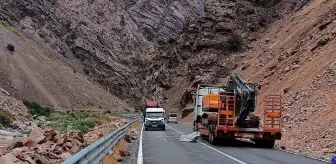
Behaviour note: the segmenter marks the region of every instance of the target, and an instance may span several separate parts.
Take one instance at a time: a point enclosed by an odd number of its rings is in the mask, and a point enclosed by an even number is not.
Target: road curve
[[[166,131],[143,131],[142,151],[143,155],[143,163],[146,164],[326,164],[325,162],[284,152],[278,150],[254,148],[252,143],[237,141],[233,141],[230,143],[224,143],[219,146],[215,146],[211,145],[205,140],[200,139],[197,143],[180,142],[179,139],[182,133],[187,134],[192,132],[192,129],[183,125],[177,124],[166,124]]]

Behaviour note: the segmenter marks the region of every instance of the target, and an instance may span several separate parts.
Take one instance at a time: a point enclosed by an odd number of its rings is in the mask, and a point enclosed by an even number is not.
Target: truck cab
[[[159,129],[165,130],[165,122],[164,118],[165,114],[165,110],[162,108],[146,108],[145,121],[144,123],[145,129],[146,132],[149,128],[161,128]]]

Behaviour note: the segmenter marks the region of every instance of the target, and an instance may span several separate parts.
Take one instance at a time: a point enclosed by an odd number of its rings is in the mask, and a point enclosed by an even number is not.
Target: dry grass
[[[8,24],[8,22],[4,21],[0,21],[0,26],[6,29],[8,29],[6,30],[14,34],[20,38],[20,39],[24,40],[23,36],[15,30],[14,29],[13,27]]]

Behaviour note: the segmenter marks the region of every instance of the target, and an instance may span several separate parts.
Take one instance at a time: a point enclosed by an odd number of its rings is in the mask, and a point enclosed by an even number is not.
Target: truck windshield
[[[157,117],[163,117],[163,113],[161,112],[149,112],[151,113],[146,113],[146,117],[150,118]]]
[[[175,114],[171,114],[168,116],[173,117],[177,117],[177,115]]]

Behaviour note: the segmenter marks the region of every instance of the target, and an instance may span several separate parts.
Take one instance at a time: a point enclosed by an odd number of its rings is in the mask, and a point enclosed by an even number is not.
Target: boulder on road
[[[194,132],[192,133],[184,135],[181,135],[179,139],[181,142],[196,142],[199,137],[200,137],[200,133],[198,132]]]

